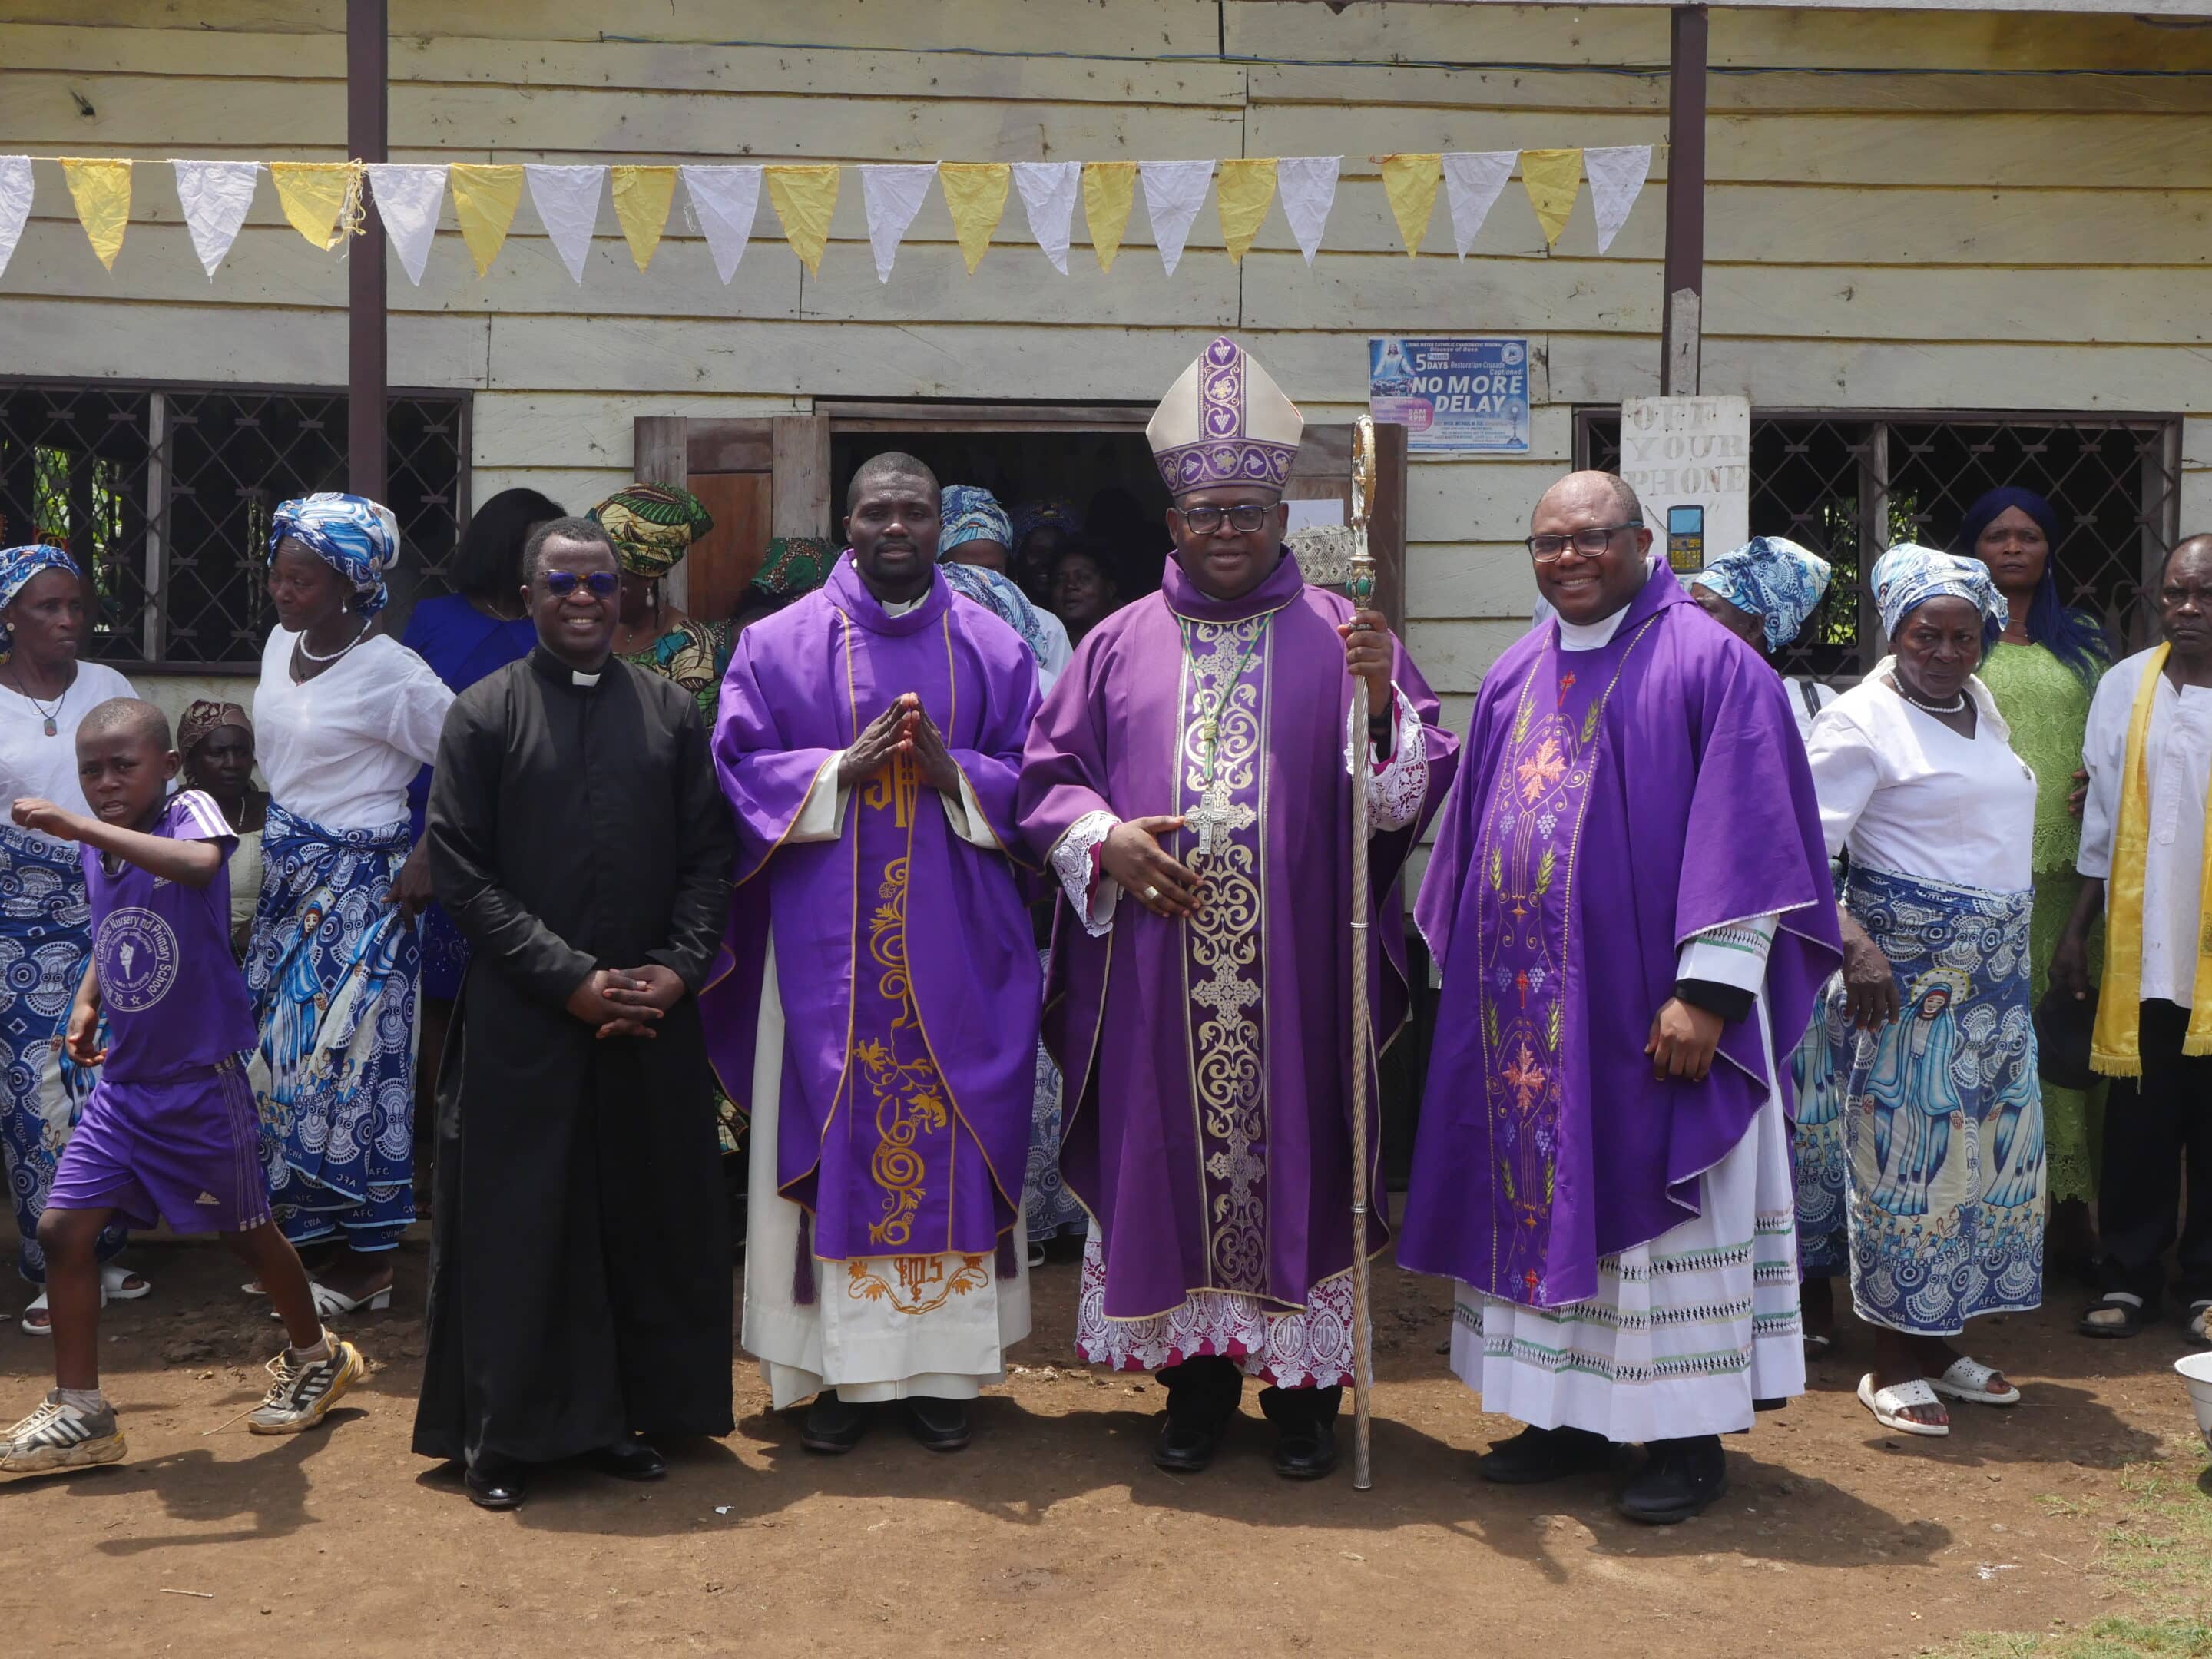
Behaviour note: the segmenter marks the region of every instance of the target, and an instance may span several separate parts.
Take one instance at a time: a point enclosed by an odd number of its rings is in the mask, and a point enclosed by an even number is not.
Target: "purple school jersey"
[[[185,791],[171,798],[148,833],[173,839],[213,841],[222,847],[227,862],[207,885],[198,890],[173,884],[128,862],[111,874],[101,853],[88,845],[81,850],[90,903],[94,950],[108,1036],[104,1075],[120,1082],[152,1081],[212,1066],[255,1046],[258,1039],[248,994],[230,944],[228,858],[236,839],[212,798],[199,791]]]

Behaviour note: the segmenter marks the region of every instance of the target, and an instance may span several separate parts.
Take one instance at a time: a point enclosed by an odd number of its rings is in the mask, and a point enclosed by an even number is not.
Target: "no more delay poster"
[[[1529,441],[1528,348],[1527,339],[1487,337],[1413,338],[1389,337],[1370,339],[1370,415],[1376,420],[1405,425],[1413,453],[1526,453]]]

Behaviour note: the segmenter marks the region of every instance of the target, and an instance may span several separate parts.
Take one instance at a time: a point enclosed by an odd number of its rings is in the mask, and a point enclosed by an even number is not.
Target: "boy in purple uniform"
[[[76,734],[80,774],[93,818],[30,798],[14,802],[16,824],[82,844],[94,935],[94,953],[71,1012],[65,1039],[72,1059],[103,1072],[60,1163],[38,1231],[46,1257],[58,1387],[0,1443],[0,1472],[29,1474],[112,1462],[125,1455],[125,1440],[100,1387],[96,1357],[100,1288],[94,1242],[112,1219],[145,1229],[163,1219],[179,1235],[218,1231],[268,1289],[290,1344],[268,1367],[276,1380],[248,1421],[252,1432],[284,1435],[314,1426],[365,1370],[358,1352],[322,1328],[301,1262],[273,1223],[258,1156],[257,1111],[242,1061],[257,1040],[246,991],[230,951],[228,861],[235,837],[212,799],[196,790],[164,799],[179,765],[162,712],[137,699],[115,698],[93,709]],[[104,1013],[107,1047],[98,1047]]]

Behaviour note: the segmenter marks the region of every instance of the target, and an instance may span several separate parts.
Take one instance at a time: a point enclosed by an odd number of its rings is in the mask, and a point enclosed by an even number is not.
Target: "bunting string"
[[[602,199],[608,199],[636,270],[646,272],[661,243],[681,183],[689,204],[685,222],[704,239],[725,284],[745,256],[763,192],[790,250],[818,277],[845,170],[841,164],[424,164],[179,161],[169,162],[194,250],[211,281],[234,246],[265,170],[288,222],[318,249],[342,249],[373,204],[411,283],[420,285],[448,191],[456,227],[481,279],[504,246],[526,191],[556,255],[574,281],[583,282]],[[889,283],[899,249],[935,186],[951,217],[956,245],[971,276],[992,248],[1011,198],[1018,193],[1030,235],[1055,272],[1065,276],[1078,198],[1100,272],[1111,272],[1139,191],[1164,272],[1175,274],[1209,189],[1214,194],[1224,249],[1233,263],[1247,257],[1276,204],[1309,267],[1321,251],[1341,178],[1342,156],[1211,160],[860,164],[861,198],[878,277]],[[1372,157],[1406,255],[1418,256],[1428,234],[1440,185],[1449,206],[1455,254],[1463,261],[1516,171],[1547,250],[1558,246],[1589,179],[1596,252],[1607,252],[1647,184],[1656,145],[1472,152],[1413,152]],[[0,274],[4,274],[32,212],[35,158],[57,161],[94,254],[112,271],[121,250],[132,200],[132,161],[125,159],[0,157]]]

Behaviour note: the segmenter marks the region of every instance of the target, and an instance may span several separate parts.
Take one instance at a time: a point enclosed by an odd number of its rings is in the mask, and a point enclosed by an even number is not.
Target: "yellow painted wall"
[[[476,493],[527,482],[578,506],[629,476],[633,416],[804,410],[814,397],[1152,398],[1212,331],[1234,329],[1315,416],[1341,417],[1359,406],[1371,332],[1527,333],[1540,360],[1531,458],[1415,464],[1410,506],[1410,635],[1433,681],[1461,703],[1531,598],[1514,542],[1541,483],[1568,459],[1571,406],[1656,391],[1664,161],[1608,256],[1595,254],[1588,195],[1549,254],[1516,184],[1462,265],[1441,202],[1423,258],[1404,258],[1369,157],[1393,150],[1640,143],[1664,137],[1666,13],[1205,0],[820,0],[810,6],[670,0],[629,14],[647,44],[599,40],[610,10],[596,0],[394,0],[392,130],[394,160],[1079,160],[1343,153],[1346,175],[1321,259],[1309,271],[1277,208],[1241,270],[1227,262],[1210,204],[1172,280],[1150,250],[1140,202],[1121,263],[1102,276],[1079,241],[1064,279],[1030,246],[1018,202],[978,275],[963,273],[940,197],[924,205],[888,286],[872,272],[856,175],[848,174],[820,279],[805,276],[763,211],[755,246],[726,289],[679,207],[653,270],[636,273],[606,208],[585,284],[571,283],[526,204],[489,281],[478,282],[448,218],[420,289],[392,266],[393,383],[474,390]],[[1714,10],[1704,386],[1778,408],[2081,410],[2211,415],[2212,31],[2106,18]],[[335,158],[344,153],[341,3],[15,0],[0,23],[0,153]],[[34,221],[0,284],[0,373],[343,385],[344,269],[285,228],[270,188],[213,284],[193,258],[166,167],[139,168],[130,236],[112,276],[92,258],[55,167],[42,167]],[[2185,526],[2212,524],[2212,427],[2187,426]],[[2100,77],[2047,71],[2096,68],[2197,73]]]

